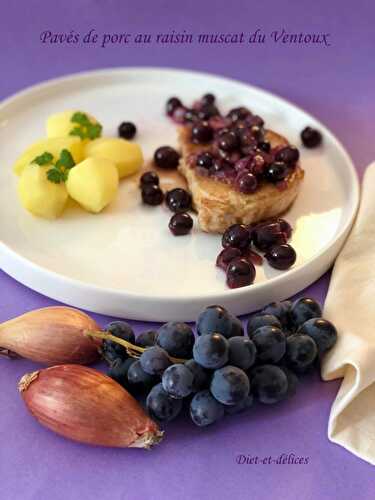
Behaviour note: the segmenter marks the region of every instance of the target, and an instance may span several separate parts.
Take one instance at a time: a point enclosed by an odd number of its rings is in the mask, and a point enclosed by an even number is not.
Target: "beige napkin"
[[[328,380],[344,377],[340,389],[331,409],[328,428],[328,436],[331,441],[339,444],[361,458],[375,465],[375,162],[367,168],[363,182],[360,209],[354,226],[335,264],[324,309],[324,317],[330,320],[336,325],[339,334],[337,344],[325,357],[322,367],[322,378]]]

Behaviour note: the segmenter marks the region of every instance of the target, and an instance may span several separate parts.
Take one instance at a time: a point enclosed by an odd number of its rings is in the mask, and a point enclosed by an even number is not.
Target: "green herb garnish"
[[[49,169],[46,174],[49,181],[58,184],[61,182],[66,182],[68,175],[70,169],[75,166],[74,160],[71,154],[67,149],[63,149],[60,154],[59,159],[53,164],[54,159],[53,155],[49,152],[45,152],[41,155],[36,157],[32,162],[37,164],[40,166],[44,166],[50,164],[53,166]]]
[[[51,168],[51,169],[47,171],[47,176],[48,180],[54,183],[58,184],[63,181],[66,181],[66,174],[55,168]]]
[[[102,129],[102,125],[98,123],[91,122],[87,115],[81,112],[75,112],[71,118],[71,122],[78,125],[71,130],[69,135],[74,136],[79,136],[82,140],[86,138],[92,140],[97,138],[101,136]]]
[[[55,183],[66,182],[68,175],[70,169],[75,166],[74,160],[71,154],[67,149],[63,149],[60,154],[60,158],[56,162],[54,167],[47,171],[47,177],[50,181]]]
[[[55,165],[58,168],[64,167],[67,169],[69,169],[75,166],[75,162],[71,154],[67,149],[63,149],[60,154],[60,158],[57,161]]]
[[[43,166],[49,164],[53,162],[53,156],[52,154],[48,152],[44,152],[43,154],[36,157],[32,162],[38,164],[39,166]]]

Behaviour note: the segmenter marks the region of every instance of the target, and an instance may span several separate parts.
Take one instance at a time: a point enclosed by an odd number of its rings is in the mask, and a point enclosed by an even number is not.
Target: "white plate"
[[[236,314],[248,313],[271,301],[286,298],[310,284],[328,269],[341,247],[354,219],[359,197],[358,180],[351,160],[339,142],[322,124],[295,106],[273,95],[243,83],[210,75],[176,70],[139,68],[95,71],[50,81],[26,90],[7,100],[0,107],[0,263],[3,270],[20,282],[48,296],[74,306],[105,314],[139,320],[193,320],[204,306],[215,303],[223,304]],[[295,204],[286,217],[295,227],[292,242],[298,254],[297,264],[288,272],[278,272],[265,265],[258,268],[255,285],[235,290],[226,289],[224,272],[215,267],[215,260],[220,248],[220,236],[202,233],[195,224],[193,235],[175,238],[168,231],[170,214],[165,207],[153,208],[142,206],[136,183],[128,180],[122,182],[118,199],[101,214],[92,215],[74,207],[68,209],[62,218],[53,222],[35,218],[21,208],[16,195],[16,180],[11,167],[18,154],[31,143],[44,135],[44,123],[49,114],[66,109],[79,108],[92,113],[103,123],[105,135],[115,135],[118,124],[125,119],[135,122],[139,130],[138,140],[142,145],[146,158],[150,158],[157,147],[165,144],[176,145],[176,129],[164,115],[164,107],[168,96],[177,95],[187,104],[208,91],[214,92],[224,110],[244,104],[265,118],[267,126],[284,135],[293,143],[300,145],[299,133],[307,124],[320,129],[324,137],[324,146],[314,150],[301,149],[301,159],[306,175],[302,190]]]

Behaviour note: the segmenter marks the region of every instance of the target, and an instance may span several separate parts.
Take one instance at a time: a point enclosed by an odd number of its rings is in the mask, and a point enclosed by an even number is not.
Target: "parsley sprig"
[[[58,184],[61,182],[66,182],[70,169],[75,166],[74,160],[71,154],[67,149],[63,149],[60,154],[59,158],[54,164],[54,159],[53,155],[49,152],[45,152],[41,155],[37,156],[32,162],[40,166],[43,166],[51,164],[53,166],[46,173],[48,180],[54,183]]]
[[[49,152],[44,152],[44,153],[36,157],[32,162],[38,164],[39,166],[43,166],[49,164],[53,162],[53,155]]]
[[[97,138],[101,136],[102,129],[102,125],[98,123],[93,123],[85,113],[79,112],[75,112],[71,118],[71,123],[77,124],[71,131],[69,135],[73,136],[77,136],[82,139],[88,139],[92,140]]]

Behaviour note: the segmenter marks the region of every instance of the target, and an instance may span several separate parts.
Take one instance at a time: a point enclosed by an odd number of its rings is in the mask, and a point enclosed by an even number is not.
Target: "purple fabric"
[[[0,20],[0,39],[1,61],[0,98],[4,98],[22,88],[49,78],[78,71],[110,66],[162,66],[192,68],[244,80],[284,96],[318,117],[332,129],[347,147],[360,172],[374,158],[373,131],[375,68],[373,63],[375,40],[373,24],[375,9],[372,1],[343,2],[339,0],[286,2],[264,0],[260,2],[209,0],[199,2],[106,0],[54,1],[30,0],[26,2],[5,2],[2,6]],[[271,498],[317,500],[330,499],[373,498],[375,482],[372,467],[327,440],[327,424],[330,407],[340,382],[322,383],[317,375],[308,377],[293,400],[277,407],[262,407],[243,415],[229,418],[213,428],[197,429],[185,417],[168,426],[164,442],[153,451],[101,449],[77,444],[60,438],[39,426],[27,413],[16,390],[17,381],[24,373],[35,369],[35,365],[24,360],[15,362],[1,360],[0,425],[0,498],[6,500],[54,500],[99,498],[103,500],[132,499],[232,499],[253,498],[259,500]],[[192,33],[254,31],[258,28],[267,33],[277,30],[330,33],[331,47],[276,45],[270,41],[263,45],[229,46],[114,46],[103,49],[99,47],[41,45],[38,34],[43,31],[86,33],[91,27],[100,32],[159,33],[185,30]],[[1,305],[0,314],[1,321],[35,308],[51,305],[53,301],[27,289],[0,272]],[[283,453],[308,458],[308,465],[272,464],[236,464],[236,457],[240,455],[276,458]],[[328,274],[303,293],[324,301],[329,279]],[[137,332],[147,325],[133,322]],[[109,318],[97,317],[103,325]]]

